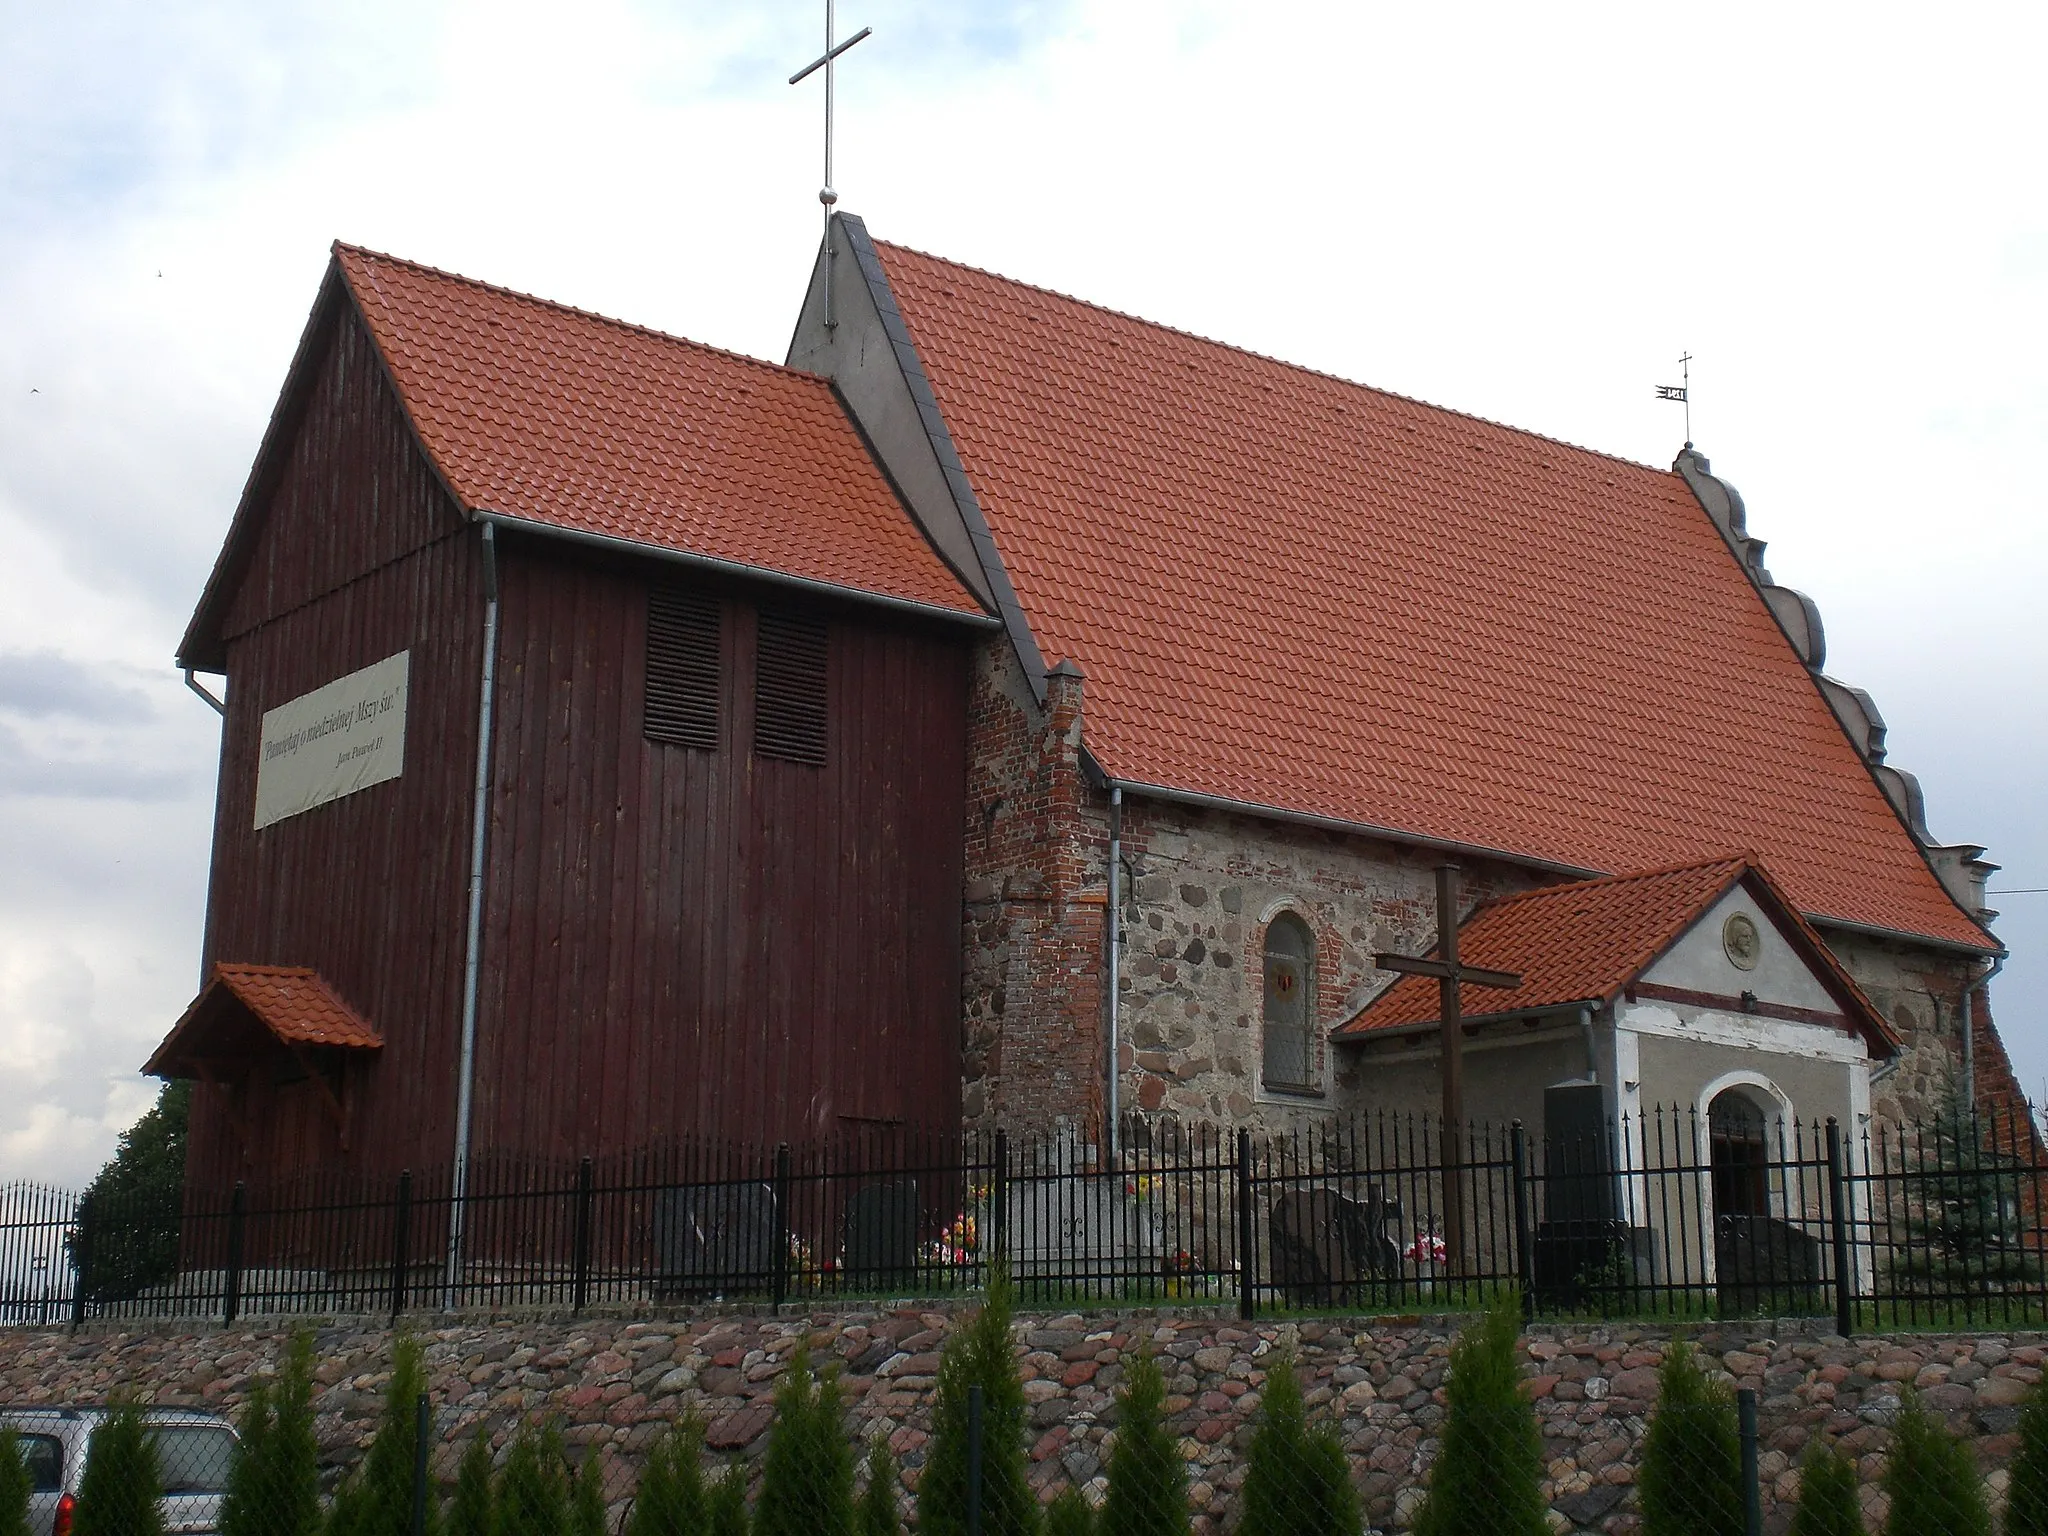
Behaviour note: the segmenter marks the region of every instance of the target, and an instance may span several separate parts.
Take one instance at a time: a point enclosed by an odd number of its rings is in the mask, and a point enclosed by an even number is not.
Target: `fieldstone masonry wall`
[[[720,1315],[683,1320],[605,1319],[419,1321],[443,1443],[435,1464],[446,1479],[472,1436],[485,1432],[501,1445],[521,1418],[555,1416],[577,1454],[607,1458],[617,1520],[644,1448],[680,1413],[701,1415],[714,1453],[756,1459],[766,1448],[775,1380],[800,1341],[840,1367],[856,1434],[888,1436],[913,1490],[924,1465],[938,1356],[957,1314],[929,1309],[848,1309],[794,1316]],[[1256,1324],[1146,1311],[1027,1315],[1018,1321],[1017,1350],[1032,1418],[1032,1483],[1045,1500],[1070,1482],[1099,1498],[1124,1362],[1133,1349],[1152,1348],[1166,1364],[1173,1415],[1203,1536],[1230,1529],[1267,1369],[1278,1348],[1297,1353],[1313,1413],[1337,1421],[1375,1531],[1407,1528],[1438,1445],[1451,1327],[1442,1319],[1342,1319]],[[2040,1373],[2048,1341],[2039,1335],[1913,1336],[1842,1340],[1797,1326],[1688,1329],[1685,1333],[1728,1378],[1760,1393],[1767,1530],[1787,1528],[1801,1451],[1815,1435],[1831,1435],[1858,1457],[1873,1522],[1883,1513],[1877,1479],[1902,1390],[1910,1385],[1974,1446],[1993,1499],[2002,1497],[2021,1399]],[[1633,1492],[1641,1440],[1669,1330],[1620,1326],[1532,1328],[1525,1340],[1529,1386],[1543,1429],[1555,1530],[1621,1536],[1638,1529]],[[253,1380],[276,1370],[288,1334],[278,1327],[219,1331],[0,1331],[0,1402],[91,1402],[130,1389],[155,1402],[236,1410]],[[318,1328],[318,1435],[330,1473],[354,1461],[371,1434],[390,1367],[390,1332],[340,1322]]]

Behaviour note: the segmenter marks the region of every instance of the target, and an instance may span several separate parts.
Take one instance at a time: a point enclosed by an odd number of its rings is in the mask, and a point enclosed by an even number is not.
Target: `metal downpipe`
[[[466,1218],[465,1203],[470,1143],[480,980],[481,939],[496,657],[499,622],[499,591],[493,525],[484,521],[482,529],[486,603],[480,676],[479,728],[476,761],[455,1139],[452,1174],[449,1232],[444,1279],[444,1307],[454,1309],[459,1289]]]
[[[1110,828],[1107,881],[1107,929],[1106,960],[1107,1016],[1106,1117],[1105,1140],[1109,1167],[1117,1167],[1120,1135],[1120,991],[1121,825],[1123,794],[1121,785],[1110,786]]]

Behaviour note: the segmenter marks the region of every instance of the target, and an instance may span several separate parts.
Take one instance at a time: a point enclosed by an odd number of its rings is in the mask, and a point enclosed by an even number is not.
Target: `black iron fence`
[[[1532,1135],[1519,1125],[1443,1132],[1423,1117],[1368,1117],[1275,1136],[1200,1125],[1126,1125],[1114,1151],[1070,1136],[875,1134],[813,1147],[696,1144],[558,1163],[496,1159],[377,1177],[341,1174],[186,1191],[180,1202],[128,1203],[23,1184],[0,1190],[0,1323],[46,1325],[100,1318],[180,1318],[451,1309],[634,1307],[712,1298],[773,1304],[838,1297],[914,1297],[980,1291],[1000,1265],[1032,1302],[1204,1302],[1252,1316],[1283,1310],[1456,1311],[1517,1287],[1531,1316],[1811,1316],[1841,1331],[1884,1326],[2014,1326],[2048,1319],[2048,1237],[2042,1219],[2048,1162],[2027,1118],[1961,1115],[1849,1138],[1839,1128],[1666,1109],[1569,1137]]]

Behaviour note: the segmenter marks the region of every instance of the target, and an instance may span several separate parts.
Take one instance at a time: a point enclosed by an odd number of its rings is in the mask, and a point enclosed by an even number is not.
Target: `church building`
[[[146,1069],[194,1079],[193,1180],[328,1167],[387,1170],[471,1156],[566,1157],[701,1139],[766,1143],[980,1126],[1138,1134],[1168,1119],[1285,1130],[1372,1108],[1435,1109],[1436,988],[1375,964],[1432,950],[1437,866],[1459,865],[1465,958],[1522,980],[1463,992],[1470,1117],[1543,1123],[1546,1087],[1576,1084],[1609,1116],[1734,1092],[1769,1113],[1870,1124],[1923,1112],[1954,1081],[1981,1102],[2018,1103],[1985,986],[1997,958],[1980,847],[1937,843],[1870,697],[1828,675],[1815,605],[1771,580],[1738,495],[1689,444],[1669,470],[1632,463],[1262,357],[871,238],[859,218],[835,215],[780,367],[340,245],[178,660],[227,681],[203,988]]]

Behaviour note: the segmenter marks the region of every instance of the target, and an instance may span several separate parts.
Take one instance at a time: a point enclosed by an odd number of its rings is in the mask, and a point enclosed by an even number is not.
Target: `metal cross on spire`
[[[1443,1211],[1446,1266],[1453,1275],[1466,1266],[1461,1167],[1456,1151],[1465,1131],[1462,1066],[1463,1027],[1460,998],[1460,984],[1510,990],[1522,985],[1521,975],[1461,964],[1459,955],[1458,932],[1460,905],[1458,864],[1448,862],[1438,868],[1436,881],[1438,938],[1436,959],[1418,958],[1392,953],[1375,953],[1372,963],[1380,969],[1439,980],[1440,1046],[1442,1089],[1440,1130],[1444,1171]]]
[[[834,112],[834,64],[837,58],[871,35],[872,28],[865,27],[843,42],[835,42],[835,0],[825,0],[825,48],[821,55],[789,77],[788,84],[795,85],[822,68],[824,72],[824,175],[819,199],[824,208],[826,260],[825,279],[825,323],[828,328],[836,323],[833,308],[832,286],[835,251],[832,215],[838,196],[834,183],[833,138]]]

